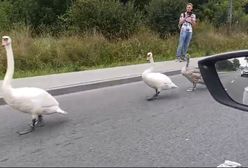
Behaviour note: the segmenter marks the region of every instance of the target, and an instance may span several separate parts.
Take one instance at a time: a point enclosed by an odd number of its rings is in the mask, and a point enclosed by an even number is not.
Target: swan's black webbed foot
[[[30,133],[34,131],[34,127],[30,127],[30,128],[23,131],[18,131],[16,132],[20,135],[24,135]]]
[[[149,98],[147,98],[147,101],[151,101],[158,98],[158,96],[154,96],[156,95],[153,96]]]
[[[44,127],[45,126],[42,115],[38,115],[38,120],[35,124],[35,127]]]
[[[33,119],[32,121],[32,125],[31,123],[30,128],[23,131],[18,131],[16,132],[20,135],[24,135],[32,132],[35,130],[36,120],[37,119]]]
[[[38,119],[36,120],[35,121],[34,126],[33,123],[29,125],[31,126],[29,127],[34,127],[32,126],[37,127],[41,127],[45,126],[43,119],[43,116],[42,115],[38,115]]]
[[[189,89],[188,89],[185,91],[191,92],[196,90],[196,85],[197,84],[193,83],[193,87]]]
[[[158,98],[158,96],[160,92],[159,93],[156,89],[156,94],[149,98],[147,98],[147,101],[151,101]]]

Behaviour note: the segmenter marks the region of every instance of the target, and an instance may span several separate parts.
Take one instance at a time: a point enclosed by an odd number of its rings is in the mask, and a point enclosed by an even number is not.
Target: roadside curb
[[[62,95],[72,93],[79,92],[83,91],[96,89],[101,88],[118,85],[124,84],[141,81],[142,80],[141,75],[137,75],[139,76],[128,77],[124,77],[117,79],[113,79],[102,81],[98,81],[87,83],[80,83],[73,85],[66,86],[59,88],[48,89],[47,91],[54,96]],[[164,72],[163,74],[170,76],[180,74],[181,71],[179,70],[176,70],[172,71]],[[4,105],[6,104],[3,98],[1,96],[0,101],[0,105]]]

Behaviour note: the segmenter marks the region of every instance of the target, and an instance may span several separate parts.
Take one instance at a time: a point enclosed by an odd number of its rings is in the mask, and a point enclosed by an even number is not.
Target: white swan
[[[181,74],[187,78],[193,85],[193,87],[192,88],[187,90],[188,91],[194,91],[196,89],[196,85],[199,83],[200,84],[204,84],[204,82],[199,69],[198,67],[189,67],[189,61],[190,57],[191,56],[187,55],[187,61],[186,66],[183,67],[181,71]]]
[[[152,97],[147,99],[148,100],[152,100],[158,97],[159,93],[163,90],[167,90],[173,88],[177,88],[177,85],[174,84],[169,77],[161,73],[156,73],[152,72],[154,68],[153,66],[154,66],[153,54],[150,52],[148,53],[147,54],[147,61],[151,61],[150,62],[152,65],[149,69],[145,70],[142,74],[142,78],[145,83],[150,87],[154,89],[155,89],[156,93]]]
[[[26,134],[32,132],[36,126],[43,126],[42,117],[43,114],[47,114],[58,113],[67,114],[67,112],[63,111],[59,106],[59,104],[53,96],[52,96],[47,92],[46,91],[39,88],[30,87],[18,88],[12,88],[11,83],[12,77],[13,79],[14,69],[14,60],[12,47],[11,42],[11,38],[7,36],[3,36],[2,39],[2,46],[4,46],[6,50],[7,54],[7,69],[3,82],[2,87],[3,97],[5,101],[7,104],[15,109],[25,113],[28,113],[32,115],[32,123],[30,129],[21,132],[17,131],[21,135]]]

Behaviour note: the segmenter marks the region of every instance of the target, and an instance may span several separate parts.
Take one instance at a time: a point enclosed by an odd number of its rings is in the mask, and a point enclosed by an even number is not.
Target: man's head
[[[192,3],[188,3],[186,7],[186,11],[188,12],[192,12],[193,8],[193,4]]]

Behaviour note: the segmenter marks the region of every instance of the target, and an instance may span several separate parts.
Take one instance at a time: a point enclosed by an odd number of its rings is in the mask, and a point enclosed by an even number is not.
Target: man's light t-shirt
[[[192,32],[193,30],[191,23],[187,22],[187,18],[186,21],[182,24],[181,31],[183,31]],[[185,12],[185,18],[189,17],[188,18],[189,20],[191,16],[191,18],[191,19],[194,23],[196,20],[196,15],[194,14],[190,14],[192,15],[190,16],[186,13],[188,12]],[[180,17],[180,19],[183,19],[184,18],[184,14],[182,13]]]

